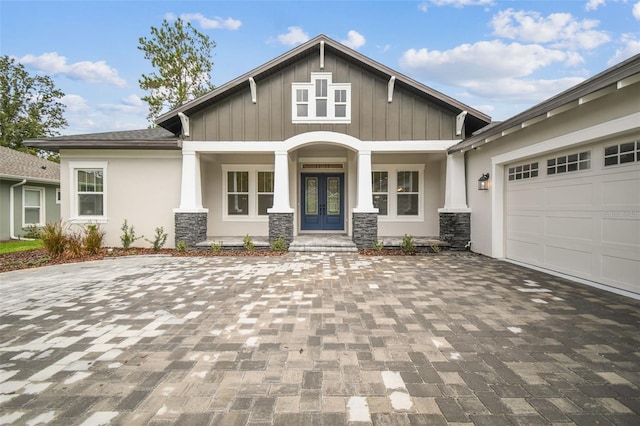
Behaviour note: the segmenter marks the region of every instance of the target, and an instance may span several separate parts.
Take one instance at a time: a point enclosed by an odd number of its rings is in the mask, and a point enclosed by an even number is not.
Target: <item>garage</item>
[[[563,152],[556,152],[507,165],[504,180],[505,184],[506,254],[508,259],[555,271],[630,292],[640,295],[640,143],[638,135],[585,146],[579,146]]]

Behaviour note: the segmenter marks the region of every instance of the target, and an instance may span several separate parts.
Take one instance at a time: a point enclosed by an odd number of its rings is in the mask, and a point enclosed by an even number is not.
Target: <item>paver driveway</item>
[[[28,424],[178,424],[182,425],[229,424],[339,424],[366,422],[377,424],[443,424],[447,423],[504,424],[640,424],[640,302],[610,294],[524,268],[472,254],[443,253],[435,256],[373,258],[350,254],[289,254],[283,257],[201,258],[144,257],[115,259],[1,274],[0,349],[0,423]]]

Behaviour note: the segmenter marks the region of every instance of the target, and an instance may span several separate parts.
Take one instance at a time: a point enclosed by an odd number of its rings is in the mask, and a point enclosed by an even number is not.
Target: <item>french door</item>
[[[301,175],[302,201],[301,230],[344,230],[344,174],[313,173],[304,173]]]

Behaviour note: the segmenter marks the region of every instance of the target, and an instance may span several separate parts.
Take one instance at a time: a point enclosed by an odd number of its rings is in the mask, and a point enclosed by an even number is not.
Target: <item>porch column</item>
[[[358,152],[357,191],[357,204],[352,213],[352,219],[353,233],[352,238],[357,247],[360,249],[372,248],[377,241],[378,236],[377,225],[378,209],[373,206],[372,189],[372,181],[371,150],[362,150]]]
[[[270,243],[281,237],[285,239],[288,246],[293,241],[293,222],[294,210],[290,207],[289,190],[289,176],[288,151],[276,151],[274,163],[274,186],[273,207],[268,209],[269,221],[269,239]]]
[[[469,248],[468,244],[471,239],[470,218],[471,211],[467,205],[466,196],[466,183],[465,162],[463,153],[458,152],[456,153],[447,155],[446,169],[445,196],[445,203],[443,208],[438,209],[439,215],[440,240],[450,243],[452,249],[456,249],[461,250]]]
[[[199,155],[195,152],[187,151],[183,151],[182,158],[181,195],[180,202],[180,206],[174,210],[175,222],[175,243],[182,241],[190,248],[195,248],[196,244],[207,239],[207,221],[208,209],[203,208],[202,203],[201,180],[200,162]]]

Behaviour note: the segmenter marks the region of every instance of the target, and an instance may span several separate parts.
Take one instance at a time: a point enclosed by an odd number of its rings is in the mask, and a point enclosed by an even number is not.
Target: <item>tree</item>
[[[179,18],[172,24],[165,19],[160,28],[151,27],[151,38],[140,37],[138,49],[144,51],[145,59],[151,60],[151,65],[157,70],[148,75],[143,74],[139,82],[141,89],[152,91],[149,95],[142,97],[143,101],[147,102],[149,106],[148,118],[152,125],[164,108],[173,109],[214,89],[210,81],[210,75],[213,64],[211,60],[212,50],[217,44],[207,36],[197,31],[189,22],[185,23]]]
[[[47,76],[29,74],[22,64],[16,63],[15,59],[5,56],[0,57],[0,141],[2,146],[38,155],[38,150],[26,148],[23,144],[24,139],[29,139],[55,136],[60,134],[57,130],[69,125],[63,115],[65,107],[59,100],[64,96],[63,92],[56,88],[51,78]]]

